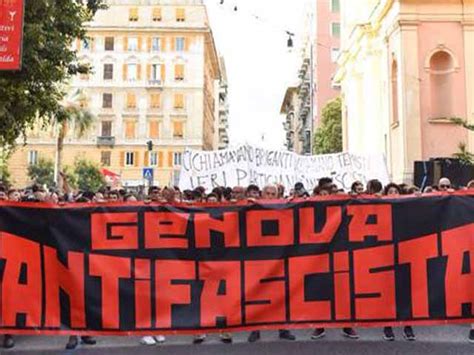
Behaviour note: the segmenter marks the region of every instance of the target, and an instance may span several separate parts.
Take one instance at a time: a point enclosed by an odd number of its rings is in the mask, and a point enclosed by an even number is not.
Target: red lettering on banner
[[[289,274],[290,296],[290,319],[293,321],[308,321],[331,320],[331,301],[305,301],[305,277],[320,273],[329,273],[329,254],[324,255],[297,257],[289,258]]]
[[[45,295],[46,299],[45,306],[45,327],[61,327],[60,306],[60,288],[69,296],[70,304],[71,326],[75,328],[86,328],[85,303],[84,270],[84,254],[77,252],[68,252],[67,256],[68,262],[68,267],[66,267],[57,259],[57,251],[52,248],[43,246],[45,278]]]
[[[391,319],[396,319],[395,282],[395,275],[394,270],[380,271],[376,270],[382,268],[393,267],[394,263],[394,247],[391,245],[357,250],[354,251],[354,270],[355,290],[356,298],[355,302],[356,318],[362,320]]]
[[[461,227],[442,232],[442,245],[443,255],[448,256],[445,282],[446,304],[446,313],[448,317],[455,317],[462,316],[462,303],[470,303],[473,310],[474,310],[474,224],[470,224]],[[465,253],[468,253],[470,263],[469,268],[470,272],[463,274],[463,261]]]
[[[350,280],[349,252],[338,252],[334,254],[334,287],[335,309],[335,316],[336,320],[349,320],[351,317],[351,303]]]
[[[217,317],[225,317],[226,321],[226,326],[239,325],[241,322],[241,289],[240,285],[241,281],[240,262],[236,261],[224,262],[203,262],[199,263],[199,279],[204,281],[200,304],[201,308],[201,326],[206,327],[215,327],[217,324]],[[222,290],[220,286],[224,286]]]
[[[304,208],[300,209],[299,217],[300,229],[300,244],[319,244],[330,243],[334,237],[341,223],[342,217],[342,208],[339,206],[331,206],[327,208],[326,218],[326,222],[320,232],[315,233],[315,227],[314,208]]]
[[[286,315],[285,307],[282,306],[282,300],[285,300],[285,281],[284,260],[263,260],[261,261],[246,261],[244,265],[245,271],[245,308],[246,320],[248,324],[270,322],[281,322],[285,321]]]
[[[420,318],[429,317],[428,275],[427,268],[428,259],[438,257],[437,235],[433,234],[428,236],[415,239],[399,243],[399,263],[403,264],[407,263],[410,264],[411,289],[412,311],[414,318]]]
[[[41,270],[40,248],[39,244],[8,233],[0,232],[0,259],[6,259],[1,286],[1,297],[0,301],[1,311],[0,321],[2,326],[13,327],[16,325],[16,318],[17,314],[23,313],[27,316],[25,325],[28,327],[40,327],[41,323],[42,303],[42,293]],[[20,282],[22,268],[25,270],[24,279]]]
[[[236,212],[229,212],[227,213],[223,213],[223,221],[211,217],[210,214],[199,213],[194,215],[196,248],[211,248],[211,230],[223,233],[224,242],[225,248],[236,247],[240,247],[239,218],[239,214]]]
[[[147,212],[145,215],[145,248],[150,249],[164,249],[169,248],[184,249],[188,248],[188,240],[186,237],[186,232],[189,216],[189,214],[177,213]]]
[[[92,254],[89,256],[90,272],[90,276],[96,276],[101,278],[101,292],[102,302],[101,306],[102,314],[102,327],[108,329],[119,329],[120,324],[119,319],[119,296],[119,280],[125,278],[131,278],[131,258],[126,258]]]
[[[293,210],[260,210],[258,211],[250,211],[246,214],[247,222],[247,243],[248,247],[280,246],[286,246],[294,244],[294,233]],[[264,222],[275,224],[278,230],[276,235],[263,235],[262,231]]]
[[[140,329],[152,327],[151,314],[151,288],[150,273],[151,265],[150,260],[144,259],[135,259],[134,264],[135,290],[135,319],[136,327]]]
[[[392,241],[392,205],[349,205],[347,208],[347,214],[353,217],[349,225],[349,242],[363,242],[367,236],[375,236],[378,241]],[[370,216],[372,216],[376,219],[376,223],[372,224],[367,223]]]
[[[91,240],[92,250],[117,250],[138,249],[138,228],[137,224],[138,220],[136,213],[96,213],[91,215]],[[107,232],[110,225],[110,236]]]
[[[172,284],[173,281],[181,281],[194,280],[196,277],[195,261],[160,261],[155,262],[156,286],[156,327],[163,328],[172,328],[172,306],[180,304],[189,304],[191,301],[191,285],[180,285]]]

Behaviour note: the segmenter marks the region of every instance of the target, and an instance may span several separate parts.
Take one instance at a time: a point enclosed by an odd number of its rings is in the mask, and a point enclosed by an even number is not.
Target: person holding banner
[[[278,198],[278,190],[277,186],[271,185],[267,185],[262,189],[262,193],[259,199],[262,200],[274,200]],[[285,329],[279,329],[279,339],[294,341],[297,338],[289,330]],[[261,337],[260,331],[252,331],[248,338],[248,342],[251,343],[258,341]],[[257,190],[253,186],[255,185],[250,185],[247,191],[247,195],[251,198],[250,196],[255,196],[254,192],[259,191],[257,186]],[[251,190],[251,194],[249,194],[249,189]]]

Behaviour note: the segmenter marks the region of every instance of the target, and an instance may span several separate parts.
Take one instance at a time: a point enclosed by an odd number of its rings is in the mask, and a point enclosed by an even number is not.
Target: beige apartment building
[[[165,185],[176,184],[181,163],[182,152],[187,148],[209,150],[217,149],[216,135],[220,72],[219,61],[205,6],[202,0],[150,0],[142,1],[120,0],[108,0],[109,9],[99,11],[92,22],[87,25],[89,40],[82,42],[78,40],[74,45],[81,62],[90,64],[93,68],[93,74],[76,76],[71,83],[71,93],[80,93],[80,105],[92,112],[96,118],[94,125],[86,135],[78,139],[74,126],[70,127],[65,140],[63,166],[73,166],[75,159],[82,158],[96,162],[103,168],[120,175],[123,186],[136,186],[144,184],[143,168],[154,168],[154,184]],[[56,127],[46,129],[34,128],[28,136],[27,145],[18,149],[10,160],[9,169],[16,184],[22,186],[28,183],[26,171],[29,164],[35,164],[40,157],[55,160]],[[149,151],[147,145],[149,141],[153,141],[153,149]]]

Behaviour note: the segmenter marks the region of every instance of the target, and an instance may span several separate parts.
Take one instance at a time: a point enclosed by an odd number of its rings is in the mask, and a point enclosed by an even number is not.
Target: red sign
[[[22,44],[23,22],[24,0],[0,0],[0,70],[21,70],[21,52]]]

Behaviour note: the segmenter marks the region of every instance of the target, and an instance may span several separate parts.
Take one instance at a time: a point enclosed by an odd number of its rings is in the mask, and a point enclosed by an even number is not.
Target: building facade
[[[340,86],[333,81],[337,68],[337,60],[340,50],[340,34],[341,30],[340,15],[341,0],[316,0],[316,32],[314,48],[314,63],[315,93],[314,97],[315,115],[315,126],[318,127],[321,119],[322,110],[328,102],[340,95]],[[355,6],[354,1],[352,6]]]
[[[78,40],[74,45],[81,63],[88,64],[93,68],[92,74],[76,76],[71,83],[71,92],[81,92],[80,105],[88,110],[96,117],[95,124],[85,136],[78,138],[73,124],[65,140],[63,166],[72,166],[78,157],[90,160],[119,175],[124,186],[143,185],[143,168],[154,168],[154,183],[162,185],[176,184],[180,166],[182,153],[186,148],[210,150],[215,149],[216,110],[218,97],[216,88],[220,78],[219,61],[205,6],[202,0],[148,0],[144,1],[108,0],[108,9],[99,11],[92,22],[87,25],[89,40],[82,42]],[[28,144],[15,152],[10,161],[10,170],[16,183],[22,185],[27,183],[26,171],[28,164],[34,164],[40,157],[55,160],[55,126],[48,130],[36,128],[28,136]],[[149,150],[147,144],[151,140],[154,148]]]
[[[217,134],[217,148],[220,150],[228,148],[229,144],[229,110],[229,91],[227,75],[226,67],[224,58],[220,56],[220,61],[221,79],[219,83],[218,90],[219,91],[218,110],[217,117],[218,117],[216,130]]]
[[[280,111],[281,114],[286,116],[285,117],[283,124],[284,129],[286,134],[285,141],[285,147],[288,151],[295,152],[299,154],[302,150],[302,142],[299,138],[297,132],[300,132],[302,130],[301,123],[298,116],[299,105],[298,92],[298,87],[289,87],[286,92]]]
[[[343,125],[345,150],[356,153],[385,152],[392,179],[396,182],[412,182],[415,161],[441,157],[450,157],[457,151],[460,143],[466,143],[470,150],[474,151],[474,135],[461,127],[454,125],[450,119],[457,117],[465,119],[470,123],[474,123],[474,0],[361,0],[357,7],[348,0],[342,2],[342,53],[339,60],[340,68],[335,80],[341,83],[344,102]]]

